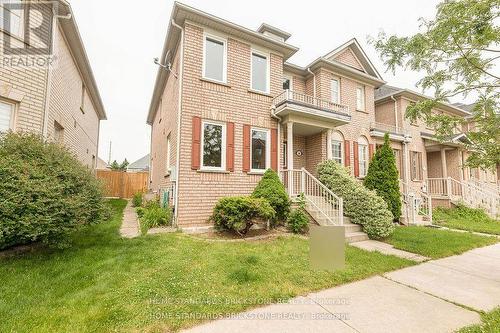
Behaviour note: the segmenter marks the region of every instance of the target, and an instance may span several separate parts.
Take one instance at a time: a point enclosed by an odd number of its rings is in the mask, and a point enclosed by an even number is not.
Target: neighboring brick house
[[[106,119],[104,107],[69,3],[63,0],[58,3],[58,16],[53,16],[52,42],[54,66],[12,66],[3,64],[0,68],[0,131],[11,130],[21,132],[31,132],[38,133],[49,139],[64,144],[77,156],[80,161],[92,169],[96,168],[99,139],[100,121]],[[15,21],[11,27],[0,28],[0,52],[3,61],[6,57],[4,50],[4,39],[9,38],[15,44],[22,46],[26,44],[24,30],[14,28],[22,26],[28,11],[12,13],[11,20]],[[48,4],[37,9],[52,10]],[[46,30],[50,30],[48,26],[43,26]],[[38,17],[32,14],[31,19]]]
[[[419,169],[415,171],[412,184],[407,185],[418,190],[423,184],[428,139],[421,138],[426,126],[408,128],[416,139],[402,146],[403,131],[398,130],[407,128],[403,115],[405,107],[412,99],[401,93],[397,113],[394,108],[394,101],[387,102],[382,97],[385,83],[357,41],[353,39],[304,67],[297,66],[286,61],[299,49],[287,43],[290,34],[264,23],[256,31],[248,29],[180,3],[175,3],[164,46],[147,121],[152,127],[151,139],[150,188],[153,192],[167,188],[172,192],[177,222],[182,228],[206,225],[216,201],[225,196],[249,195],[266,169],[271,168],[279,172],[289,191],[293,191],[294,181],[285,170],[304,169],[315,176],[318,163],[327,159],[333,159],[349,168],[355,177],[363,179],[377,144],[383,143],[383,134],[400,125],[391,136],[399,162],[398,168],[410,175],[411,160],[419,161]],[[447,152],[448,162],[454,161],[457,170],[460,164],[456,155]],[[466,113],[455,107],[446,105],[444,111]],[[411,152],[417,152],[406,159],[407,167],[403,167],[403,159]],[[387,127],[379,128],[377,123],[382,123]]]

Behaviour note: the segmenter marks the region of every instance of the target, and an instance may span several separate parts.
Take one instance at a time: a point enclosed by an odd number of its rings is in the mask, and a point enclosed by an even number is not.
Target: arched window
[[[344,139],[341,133],[337,131],[333,131],[331,137],[331,143],[332,159],[336,161],[341,164],[343,164],[343,155]]]
[[[367,173],[368,167],[368,146],[369,144],[367,138],[363,136],[358,139],[358,155],[359,173],[359,177],[365,177]]]

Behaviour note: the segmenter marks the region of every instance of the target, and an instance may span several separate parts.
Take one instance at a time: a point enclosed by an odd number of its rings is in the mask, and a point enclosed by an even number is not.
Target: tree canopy
[[[416,84],[425,92],[430,90],[435,93],[433,98],[410,105],[406,111],[406,117],[413,121],[422,119],[435,130],[437,140],[444,141],[457,130],[461,131],[464,123],[470,123],[468,135],[472,142],[468,146],[471,153],[467,162],[470,167],[494,168],[500,161],[500,122],[499,113],[500,91],[500,72],[499,68],[500,54],[500,0],[446,0],[437,6],[437,13],[433,20],[420,19],[420,32],[412,36],[402,37],[380,33],[377,39],[371,40],[388,69],[394,73],[399,69],[410,69],[424,75]],[[447,114],[437,114],[430,111],[440,103],[446,103],[457,97],[474,99],[475,103],[470,116],[466,118]]]

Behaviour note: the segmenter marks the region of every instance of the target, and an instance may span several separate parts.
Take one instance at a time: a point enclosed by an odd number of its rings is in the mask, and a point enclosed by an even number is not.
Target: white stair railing
[[[461,201],[473,208],[484,208],[489,215],[496,218],[500,210],[500,195],[489,191],[476,185],[471,182],[462,182],[449,177],[447,178],[438,178],[428,179],[426,182],[427,190],[429,195],[437,197],[444,197],[453,201]]]
[[[307,202],[327,220],[329,224],[341,226],[343,225],[343,199],[335,194],[304,168],[300,170],[286,170],[281,172],[281,178],[291,198],[296,198],[303,194]]]

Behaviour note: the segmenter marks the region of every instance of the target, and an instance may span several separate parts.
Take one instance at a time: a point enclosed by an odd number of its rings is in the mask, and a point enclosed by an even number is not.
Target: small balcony
[[[408,137],[408,133],[404,128],[382,123],[374,122],[370,124],[370,133],[372,137],[384,137],[385,134],[388,133],[391,139],[397,141],[405,141]]]
[[[349,123],[351,120],[351,114],[348,106],[339,104],[323,99],[318,98],[305,94],[289,90],[285,90],[281,94],[274,98],[272,104],[276,116],[284,117],[310,119],[311,121],[315,120],[328,123],[328,127],[335,126],[340,126]]]

